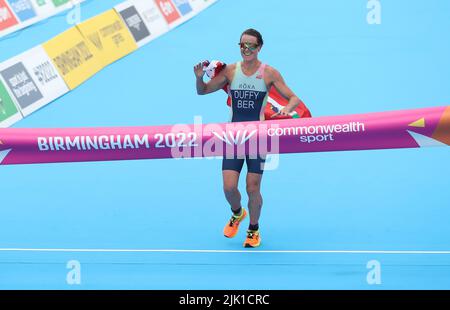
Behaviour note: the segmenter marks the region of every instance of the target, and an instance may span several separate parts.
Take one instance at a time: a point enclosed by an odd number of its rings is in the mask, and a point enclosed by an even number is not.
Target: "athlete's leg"
[[[263,172],[264,172],[265,156],[259,156],[253,159],[247,156],[246,160],[248,171],[246,182],[246,186],[247,192],[249,199],[248,206],[250,214],[250,223],[249,230],[258,230],[259,219],[263,202],[262,196],[260,191],[261,187],[261,183]]]
[[[250,226],[257,226],[259,223],[259,218],[260,218],[263,201],[262,196],[260,190],[261,188],[262,174],[249,172],[247,175],[246,181],[247,187],[246,185],[247,193],[249,198],[248,207],[250,215]]]
[[[241,197],[240,193],[238,189],[238,183],[241,170],[243,165],[244,159],[241,160],[237,159],[224,159],[222,167],[223,181],[224,192],[227,200],[231,206],[233,214],[229,220],[224,228],[224,236],[230,238],[234,237],[238,232],[239,227],[240,223],[244,220],[246,216],[246,212],[241,206]]]
[[[223,188],[225,196],[231,207],[233,211],[239,211],[241,207],[241,197],[240,193],[238,189],[238,184],[240,173],[243,167],[244,159],[239,159],[231,158],[233,159],[224,158],[222,162]]]
[[[233,170],[222,170],[223,180],[223,188],[225,196],[233,211],[233,212],[241,210],[241,195],[238,189],[238,184],[240,172]]]

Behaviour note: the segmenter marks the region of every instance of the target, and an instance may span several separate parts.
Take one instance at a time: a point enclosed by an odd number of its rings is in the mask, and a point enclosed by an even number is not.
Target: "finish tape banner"
[[[272,154],[337,151],[412,148],[431,146],[450,146],[450,106],[412,110],[329,117],[323,117],[273,121],[214,124],[202,124],[198,122],[191,125],[154,126],[144,127],[94,128],[21,129],[10,128],[0,129],[0,165],[46,163],[102,161],[146,159],[207,157],[217,157],[224,156],[228,158]]]

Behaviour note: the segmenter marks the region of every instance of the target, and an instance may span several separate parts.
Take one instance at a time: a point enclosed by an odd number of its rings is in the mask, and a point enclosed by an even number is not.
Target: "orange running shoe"
[[[248,248],[252,248],[259,247],[261,243],[261,240],[259,231],[247,230],[247,237],[244,243],[244,247]]]
[[[227,224],[224,229],[224,236],[228,238],[232,238],[237,234],[240,223],[244,220],[247,215],[246,209],[242,208],[241,216],[237,216],[233,215]]]

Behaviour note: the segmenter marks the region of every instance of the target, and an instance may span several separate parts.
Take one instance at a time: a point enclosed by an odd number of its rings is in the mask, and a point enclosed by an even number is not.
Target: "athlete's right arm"
[[[194,72],[196,76],[196,86],[198,95],[203,95],[211,93],[221,89],[228,83],[228,80],[225,73],[227,68],[223,69],[219,74],[206,84],[203,80],[204,73],[202,63],[198,63],[194,68]]]

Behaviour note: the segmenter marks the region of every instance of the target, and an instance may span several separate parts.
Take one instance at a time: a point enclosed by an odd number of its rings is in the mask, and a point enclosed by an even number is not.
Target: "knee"
[[[238,190],[237,186],[233,185],[229,185],[225,184],[223,188],[225,195],[232,195],[238,192]]]
[[[259,184],[253,183],[251,184],[247,184],[246,190],[248,195],[251,196],[259,195],[260,193],[260,188]]]

